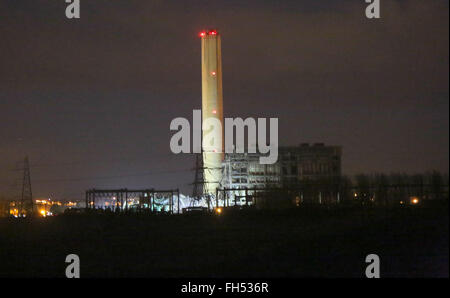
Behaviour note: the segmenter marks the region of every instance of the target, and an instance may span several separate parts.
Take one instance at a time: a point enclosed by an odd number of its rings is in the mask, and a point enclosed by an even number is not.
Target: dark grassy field
[[[90,215],[68,215],[30,220],[0,219],[0,277],[65,277],[65,256],[72,253],[79,254],[81,262],[81,277],[364,277],[366,254],[377,253],[381,260],[381,277],[449,277],[448,217],[449,213],[447,202],[430,206],[408,207],[388,210],[371,208],[304,208],[280,211],[257,211],[250,210],[216,216]]]

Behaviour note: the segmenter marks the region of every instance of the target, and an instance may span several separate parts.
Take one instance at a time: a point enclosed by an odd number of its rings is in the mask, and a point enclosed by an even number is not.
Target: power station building
[[[229,189],[243,189],[279,187],[294,187],[299,186],[306,181],[318,181],[324,179],[337,178],[341,176],[341,164],[342,148],[339,146],[326,146],[322,143],[310,144],[304,143],[297,146],[289,146],[279,147],[279,152],[278,161],[274,164],[270,165],[260,164],[259,160],[260,154],[256,153],[236,153],[226,154],[223,165],[224,171],[222,187]]]
[[[202,164],[201,169],[203,176],[201,181],[196,180],[195,185],[203,183],[203,195],[210,198],[215,198],[218,189],[247,189],[294,186],[301,185],[303,181],[318,180],[341,176],[341,148],[337,146],[326,146],[321,143],[282,147],[278,147],[278,161],[274,164],[260,164],[260,153],[224,153],[224,132],[222,78],[221,45],[220,34],[215,30],[207,30],[200,33],[201,41],[202,96]],[[219,125],[220,130],[209,123],[205,123],[206,118]]]
[[[278,163],[280,167],[281,175],[281,181],[284,186],[295,185],[306,180],[319,180],[339,177],[341,174],[341,164],[342,148],[339,146],[326,146],[322,143],[316,143],[312,145],[304,143],[298,146],[280,147],[279,150],[279,158]]]

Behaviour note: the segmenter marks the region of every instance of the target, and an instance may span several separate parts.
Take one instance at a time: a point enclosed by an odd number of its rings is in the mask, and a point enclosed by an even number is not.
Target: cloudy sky
[[[191,118],[192,110],[201,106],[200,40],[197,35],[202,29],[215,28],[222,34],[224,111],[226,117],[279,117],[281,145],[293,145],[305,142],[319,142],[343,146],[343,173],[352,175],[361,172],[420,172],[436,169],[448,173],[449,155],[449,4],[442,0],[381,0],[381,19],[371,21],[365,17],[365,2],[361,0],[290,0],[206,1],[81,0],[81,18],[69,20],[65,16],[65,0],[0,0],[0,195],[11,196],[19,192],[21,172],[15,170],[26,154],[30,157],[34,196],[79,198],[86,188],[129,187],[180,188],[187,192],[194,177],[192,156],[175,156],[170,151],[170,121],[177,117]]]

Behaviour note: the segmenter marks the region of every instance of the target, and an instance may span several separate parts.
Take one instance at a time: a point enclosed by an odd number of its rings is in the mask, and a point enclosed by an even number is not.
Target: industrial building
[[[240,189],[249,188],[262,188],[271,186],[275,186],[277,187],[281,185],[281,168],[278,163],[272,164],[261,164],[259,160],[261,154],[257,153],[229,153],[225,155],[225,159],[223,165],[224,173],[222,186],[226,188]]]
[[[257,153],[228,153],[224,155],[224,143],[223,130],[212,130],[203,124],[202,133],[202,163],[197,163],[196,168],[201,174],[197,172],[194,187],[193,197],[201,198],[200,193],[209,200],[215,197],[219,201],[218,189],[239,189],[236,196],[241,197],[240,192],[244,192],[246,202],[248,193],[245,189],[258,189],[292,186],[297,186],[306,180],[315,180],[328,177],[338,177],[341,173],[341,148],[336,146],[329,146],[319,143],[313,145],[305,144],[298,146],[280,147],[278,161],[274,164],[260,164],[261,155]],[[201,45],[202,93],[202,120],[211,118],[220,122],[222,129],[223,125],[222,63],[221,58],[221,37],[217,30],[213,29],[200,32]],[[212,136],[215,141],[221,139],[221,147],[213,147],[208,143]],[[203,191],[197,190],[200,185]]]
[[[258,190],[276,188],[300,188],[304,183],[311,182],[318,182],[329,179],[337,178],[341,176],[341,162],[342,150],[340,146],[326,146],[322,143],[310,144],[304,143],[297,146],[289,146],[279,147],[279,154],[278,161],[274,164],[268,165],[259,163],[260,153],[232,153],[226,154],[223,164],[223,176],[222,185],[223,189],[227,189],[228,194],[236,204],[248,204],[247,199],[248,195],[253,195],[254,189]]]
[[[326,178],[339,177],[341,174],[341,159],[342,151],[340,146],[326,146],[322,143],[317,143],[312,145],[305,143],[298,146],[288,146],[279,148],[279,157],[277,163],[270,165],[259,163],[260,153],[236,153],[226,154],[223,166],[224,168],[224,175],[222,185],[226,188],[256,188],[269,187],[294,186],[306,180],[317,180]]]
[[[312,145],[304,143],[298,146],[280,147],[279,150],[279,158],[278,163],[281,170],[281,177],[282,185],[285,186],[295,185],[306,180],[318,180],[339,177],[341,174],[341,162],[342,148],[339,146],[326,146],[322,143],[316,143]]]

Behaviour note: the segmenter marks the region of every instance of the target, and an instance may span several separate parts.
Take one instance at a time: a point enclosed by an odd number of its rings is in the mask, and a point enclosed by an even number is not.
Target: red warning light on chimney
[[[207,31],[203,31],[199,33],[199,37],[206,37],[206,35],[214,35],[212,36],[218,35],[217,30],[205,30]]]

